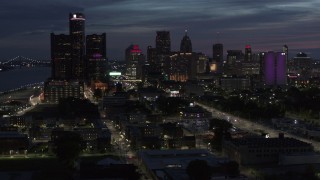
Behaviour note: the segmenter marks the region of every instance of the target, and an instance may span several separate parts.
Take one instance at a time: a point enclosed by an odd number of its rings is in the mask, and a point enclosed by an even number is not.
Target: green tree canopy
[[[212,173],[211,168],[208,164],[207,161],[203,160],[195,159],[197,160],[190,161],[190,163],[188,165],[186,170],[190,180],[207,180],[211,179],[211,175]]]
[[[64,134],[59,135],[59,137],[58,138],[54,140],[54,146],[53,151],[56,155],[59,160],[65,165],[68,167],[66,168],[74,168],[74,164],[77,159],[79,156],[82,150],[82,144],[81,146],[82,140],[82,139],[80,135],[74,132],[68,131],[66,131],[62,133]]]

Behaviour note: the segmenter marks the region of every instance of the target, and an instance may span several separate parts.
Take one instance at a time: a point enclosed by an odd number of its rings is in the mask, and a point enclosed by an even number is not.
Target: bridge
[[[22,56],[18,56],[8,60],[0,61],[0,69],[2,66],[2,69],[9,69],[19,67],[28,67],[45,66],[50,66],[51,64],[50,60],[46,60],[34,59]]]

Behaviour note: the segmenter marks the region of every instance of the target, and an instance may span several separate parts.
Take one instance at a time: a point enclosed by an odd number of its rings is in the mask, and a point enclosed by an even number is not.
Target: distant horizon
[[[295,58],[297,54],[301,52],[305,53],[314,60],[320,60],[320,48],[318,49],[305,49],[305,51],[301,49],[302,50],[296,49],[290,50],[290,48],[288,45],[289,51],[289,59]],[[42,56],[44,57],[36,56],[29,56],[19,55],[12,57],[7,57],[9,58],[3,57],[2,58],[0,54],[0,62],[4,62],[17,57],[20,56],[26,57],[29,58],[36,60],[46,60],[50,61],[51,60],[50,56]],[[227,53],[228,50],[241,50],[244,54],[244,47],[243,49],[225,49],[225,46],[224,49],[224,59],[226,59]],[[107,60],[118,61],[125,61],[125,59],[124,57],[120,58],[112,58],[106,57],[109,59]],[[252,53],[255,54],[262,52],[269,52],[267,51],[254,51],[254,50],[251,45],[252,51]],[[194,53],[203,53],[209,57],[210,58],[212,58],[212,51],[210,55],[203,52],[199,51]],[[138,44],[144,55],[147,56],[147,52],[146,54],[147,48],[145,51],[141,48],[139,44]],[[282,52],[282,50],[280,49],[278,50],[269,50],[271,51],[278,52]],[[179,49],[175,50],[177,51],[170,51],[173,52],[179,52]],[[312,55],[316,55],[316,57],[314,56]]]

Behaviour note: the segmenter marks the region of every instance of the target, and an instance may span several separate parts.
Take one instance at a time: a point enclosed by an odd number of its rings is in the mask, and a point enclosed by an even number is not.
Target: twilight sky
[[[203,52],[211,57],[212,44],[219,42],[224,44],[224,50],[231,49],[244,49],[246,44],[251,44],[253,52],[267,51],[272,50],[276,51],[280,50],[284,44],[288,44],[290,56],[294,56],[300,50],[315,58],[320,58],[320,0],[314,0],[0,0],[0,20],[2,24],[0,31],[0,60],[9,59],[18,55],[34,58],[50,59],[50,32],[68,34],[68,12],[83,12],[86,16],[86,34],[107,32],[107,50],[109,59],[123,59],[125,48],[132,44],[139,44],[144,54],[148,45],[155,46],[156,30],[168,30],[171,34],[171,42],[172,50],[178,50],[186,28],[192,41],[194,52]]]

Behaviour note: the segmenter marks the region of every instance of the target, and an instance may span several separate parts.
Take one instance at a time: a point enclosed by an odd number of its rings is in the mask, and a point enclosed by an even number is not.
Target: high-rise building
[[[87,72],[89,82],[94,81],[98,81],[105,82],[106,80],[105,76],[106,74],[107,67],[106,46],[106,33],[102,33],[101,35],[94,34],[86,36],[86,52],[87,66],[88,74]]]
[[[260,68],[259,67],[260,80],[259,78],[260,82],[264,82],[265,80],[264,81],[265,75],[265,67],[264,63],[265,64],[264,60],[266,53],[264,52],[260,52],[259,54],[258,52],[257,58],[259,62]]]
[[[73,78],[76,79],[85,79],[85,69],[86,69],[85,65],[86,65],[84,56],[85,54],[85,18],[83,14],[81,13],[70,13],[69,16],[69,30],[72,41],[72,58],[73,74]]]
[[[227,64],[232,65],[236,64],[237,62],[241,62],[243,59],[243,54],[241,50],[228,50],[227,53]]]
[[[288,73],[290,73],[291,77],[289,77],[292,83],[293,82],[298,83],[302,83],[306,84],[310,82],[309,81],[314,74],[312,74],[312,69],[314,65],[313,62],[312,58],[307,55],[307,54],[303,52],[299,52],[293,59],[289,61],[288,68]]]
[[[192,53],[192,45],[191,40],[187,34],[187,29],[185,32],[185,35],[181,41],[180,48],[180,52],[187,53]]]
[[[72,77],[72,60],[71,53],[70,53],[72,48],[71,43],[71,36],[63,34],[57,35],[53,33],[51,33],[51,56],[52,72],[51,77],[55,79],[71,79]]]
[[[264,59],[264,68],[265,84],[268,85],[286,85],[286,54],[282,52],[278,52],[276,53],[271,51],[267,53],[266,52]]]
[[[173,53],[167,58],[165,72],[168,76],[168,80],[183,82],[188,81],[186,80],[196,79],[198,75],[206,73],[208,60],[209,58],[205,55],[201,53],[189,53],[175,52],[177,53]]]
[[[252,55],[251,46],[250,45],[246,45],[245,48],[245,52],[244,61],[247,62],[251,62],[252,60]]]
[[[148,46],[147,49],[147,62],[151,64],[154,64],[156,62],[156,58],[157,54],[156,48],[151,47],[153,46]]]
[[[213,56],[211,61],[209,62],[209,66],[210,72],[222,72],[223,62],[224,64],[223,59],[223,44],[217,43],[219,44],[213,44],[212,51],[212,56]]]
[[[44,86],[45,95],[44,96],[46,102],[56,103],[61,98],[71,97],[80,98],[84,98],[84,84],[85,80],[103,80],[106,67],[106,40],[105,34],[97,35],[96,34],[87,36],[87,48],[85,48],[85,16],[81,13],[69,13],[69,35],[63,35],[65,34],[57,35],[51,33],[51,48],[52,70],[52,75],[51,79],[47,80]],[[88,52],[86,57],[85,50]]]
[[[199,74],[203,74],[207,72],[207,65],[209,60],[208,56],[205,56],[207,55],[201,53],[197,53],[196,58],[196,73]]]
[[[126,50],[126,71],[126,75],[131,79],[140,79],[142,75],[141,76],[142,66],[144,61],[144,57],[141,50],[138,45],[130,45]]]
[[[286,61],[288,64],[288,60],[289,56],[288,58],[289,54],[288,46],[286,45],[283,46],[283,51],[282,52],[286,53]]]
[[[218,63],[218,64],[223,62],[223,44],[214,44],[212,50],[213,56],[212,60]]]
[[[170,53],[171,51],[171,47],[170,32],[168,31],[157,31],[156,42],[156,46],[157,54],[160,55],[166,55]]]
[[[284,44],[283,49],[282,53],[283,51],[286,55],[286,60],[287,68],[289,68],[289,50],[287,45],[285,45]],[[288,72],[291,70],[287,69],[287,73]]]
[[[171,80],[181,82],[186,82],[189,78],[190,80],[191,73],[190,69],[191,65],[190,65],[192,61],[195,62],[195,55],[194,57],[193,53],[182,53],[176,52],[178,53],[173,53],[167,58],[167,62],[165,64],[165,72],[168,76],[168,80]]]

